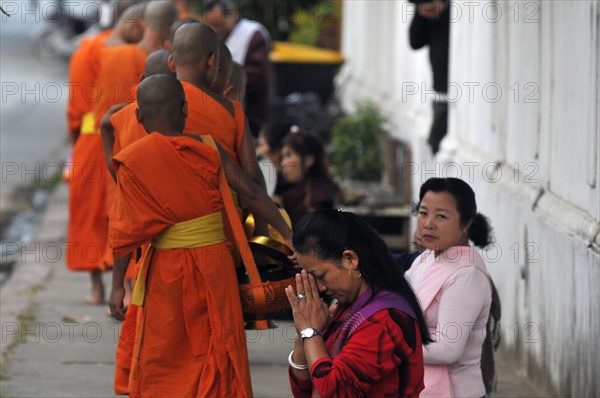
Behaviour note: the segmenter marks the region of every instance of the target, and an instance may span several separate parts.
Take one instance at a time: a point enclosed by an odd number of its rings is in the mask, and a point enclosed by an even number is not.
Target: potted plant
[[[333,126],[331,133],[331,148],[332,162],[336,170],[336,174],[345,180],[368,182],[380,182],[384,166],[381,145],[381,140],[386,134],[384,127],[386,120],[377,107],[371,102],[359,102],[356,112],[340,117]]]

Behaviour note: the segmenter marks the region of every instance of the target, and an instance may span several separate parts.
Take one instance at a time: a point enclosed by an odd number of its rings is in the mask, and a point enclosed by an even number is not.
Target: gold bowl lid
[[[261,256],[265,256],[283,264],[290,265],[292,264],[288,258],[288,256],[293,254],[293,251],[286,245],[274,239],[264,236],[254,236],[249,241],[249,245],[255,255],[259,253]]]

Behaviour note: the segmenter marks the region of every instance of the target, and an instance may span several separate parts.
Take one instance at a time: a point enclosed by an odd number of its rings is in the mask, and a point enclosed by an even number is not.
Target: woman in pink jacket
[[[491,281],[482,258],[469,242],[480,248],[486,247],[490,242],[490,226],[487,218],[478,213],[474,193],[468,184],[457,178],[431,178],[421,186],[417,211],[417,233],[421,238],[425,250],[413,263],[406,275],[419,299],[426,318],[430,334],[435,341],[424,347],[425,374],[424,378],[425,388],[421,393],[421,397],[484,397],[486,393],[480,365],[482,346],[486,333],[486,324],[489,316],[492,297]]]

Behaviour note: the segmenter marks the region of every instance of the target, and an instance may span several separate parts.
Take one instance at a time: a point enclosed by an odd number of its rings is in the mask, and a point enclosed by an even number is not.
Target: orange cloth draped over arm
[[[245,397],[252,395],[243,319],[235,271],[229,251],[224,242],[196,248],[154,249],[147,263],[147,284],[143,307],[137,309],[142,312],[138,318],[129,390],[130,396]],[[118,178],[118,188],[110,219],[110,231],[109,238],[115,258],[123,257],[145,242],[155,237],[171,225],[222,211],[222,201],[218,188],[217,172],[220,165],[215,150],[189,137],[168,137],[153,133],[122,150],[113,160]]]
[[[114,129],[114,137],[113,156],[117,155],[121,150],[136,141],[147,136],[147,134],[142,125],[138,122],[135,114],[135,110],[137,107],[137,102],[135,101],[112,115],[110,119]],[[134,279],[137,274],[136,267],[133,265],[137,262],[135,256],[134,256],[130,265],[127,270],[126,279]]]
[[[136,141],[147,136],[147,134],[142,124],[138,122],[135,114],[135,110],[138,106],[136,100],[111,116],[110,120],[114,128],[114,137],[113,156],[117,155],[121,150]]]
[[[234,117],[236,125],[236,131],[235,144],[236,152],[241,149],[244,132],[246,125],[246,118],[243,106],[239,101],[232,101],[234,109]]]
[[[130,304],[126,315],[126,319],[123,321],[116,352],[116,363],[114,383],[115,393],[120,394],[127,394],[129,391],[129,378],[131,363],[133,355],[135,333],[138,309],[136,305]],[[138,123],[135,113],[137,106],[137,102],[133,102],[112,115],[110,119],[114,129],[114,137],[113,156],[118,154],[121,150],[139,139],[146,137],[147,134],[142,125]],[[128,280],[134,280],[139,270],[138,258],[134,255],[128,267],[125,278]],[[147,246],[143,246],[142,251],[146,252]]]

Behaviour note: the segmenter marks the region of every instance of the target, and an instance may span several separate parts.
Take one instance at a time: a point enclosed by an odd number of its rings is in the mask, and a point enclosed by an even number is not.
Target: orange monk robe
[[[188,105],[188,114],[184,130],[184,133],[203,135],[211,135],[214,139],[220,143],[223,148],[236,163],[240,164],[239,155],[244,132],[242,127],[241,132],[235,117],[224,106],[215,100],[208,94],[192,84],[187,82],[181,82],[183,87]]]
[[[135,100],[135,90],[143,72],[147,54],[136,45],[122,45],[111,47],[103,47],[100,53],[100,65],[96,83],[100,95],[93,105],[92,120],[86,123],[73,149],[73,180],[70,189],[70,213],[67,244],[67,265],[72,270],[89,270],[109,268],[113,263],[107,247],[108,226],[108,209],[114,189],[110,184],[115,185],[110,180],[104,154],[102,140],[98,128],[101,118],[112,105],[123,102],[131,102]]]
[[[229,251],[224,242],[191,248],[155,249],[145,264],[147,285],[136,332],[136,349],[133,361],[129,393],[131,397],[145,396],[194,397],[247,397],[252,395],[250,376],[242,312],[235,269]],[[218,186],[218,172],[220,164],[216,150],[189,137],[166,137],[158,133],[153,133],[123,149],[113,160],[118,178],[118,188],[110,219],[110,241],[115,259],[126,256],[142,244],[158,236],[171,226],[184,221],[210,215],[220,214],[223,204]]]
[[[110,119],[111,123],[113,126],[114,141],[113,150],[113,157],[117,154],[124,148],[134,142],[148,135],[147,134],[142,124],[139,123],[135,114],[135,110],[137,109],[137,100],[113,114]],[[133,265],[137,262],[135,256],[134,256],[127,271],[126,279],[134,279],[137,274],[135,267]],[[112,206],[112,202],[108,205]]]
[[[129,379],[135,341],[138,313],[139,307],[131,303],[127,309],[124,322],[122,322],[116,349],[116,356],[114,383],[114,390],[117,395],[125,395],[129,394]],[[137,265],[135,268],[138,269]]]
[[[67,234],[67,250],[66,263],[69,269],[75,271],[90,271],[100,269],[104,269],[103,258],[107,245],[108,222],[105,204],[106,198],[106,177],[108,173],[102,147],[100,135],[95,133],[92,120],[82,127],[80,135],[73,148],[71,181],[69,188],[69,218]]]
[[[67,118],[69,133],[77,132],[81,126],[82,116],[88,112],[92,111],[94,102],[98,97],[98,91],[95,83],[98,73],[100,65],[100,54],[105,45],[104,40],[111,32],[111,30],[106,30],[93,37],[87,38],[82,41],[79,47],[73,54],[70,60],[69,67],[69,97],[67,107]]]
[[[95,82],[98,74],[101,54],[104,47],[104,39],[111,31],[106,31],[95,37],[85,40],[74,54],[70,63],[69,76],[71,92],[67,108],[68,125],[71,133],[79,130],[80,134],[74,146],[69,174],[69,221],[67,233],[67,255],[65,260],[69,270],[88,271],[102,268],[102,258],[106,245],[107,228],[105,210],[100,206],[104,201],[103,192],[93,197],[89,195],[95,186],[103,179],[105,174],[100,157],[101,153],[96,150],[94,141],[95,125],[92,109],[98,99],[99,91]]]
[[[117,344],[115,373],[114,382],[114,386],[116,394],[127,394],[129,390],[128,384],[133,350],[136,321],[138,307],[130,303],[126,316],[126,318],[122,324],[121,333]],[[137,106],[137,102],[133,102],[111,116],[111,123],[113,126],[114,137],[113,156],[115,156],[124,148],[143,137],[148,136],[143,127],[137,120],[135,113]],[[238,130],[243,132],[245,120],[242,105],[238,102],[234,102],[235,116],[236,125]],[[129,265],[127,270],[126,279],[133,279],[137,274],[138,267],[135,264],[135,257]]]
[[[138,308],[135,304],[130,304],[125,319],[122,324],[116,351],[116,363],[114,381],[115,394],[127,394],[129,391],[129,377],[134,345],[134,340]],[[135,113],[137,106],[137,102],[133,102],[112,115],[110,119],[114,129],[114,137],[113,156],[117,155],[121,150],[137,140],[147,136],[147,134],[143,127],[137,120]],[[139,268],[136,261],[136,256],[134,255],[127,269],[126,278],[130,280],[135,278]]]
[[[122,325],[116,350],[116,363],[114,381],[115,394],[127,394],[129,391],[129,376],[134,344],[134,340],[138,307],[132,304],[130,304],[124,321]],[[119,153],[121,149],[141,138],[148,136],[142,125],[138,123],[135,113],[138,103],[134,101],[111,116],[111,120],[114,135],[113,156]],[[112,178],[107,178],[107,205],[109,212],[114,198],[115,186]],[[138,270],[136,255],[134,255],[128,267],[126,275],[126,280],[134,280]],[[105,254],[105,261],[112,264],[112,255],[108,250]],[[134,77],[139,71],[136,70],[131,73],[130,77]]]
[[[94,109],[96,120],[96,127],[98,127],[101,119],[111,106],[122,102],[130,103],[135,101],[135,93],[141,77],[143,73],[145,64],[148,54],[136,44],[128,44],[103,48],[101,55],[101,60],[99,73],[97,79],[97,84],[102,93],[99,99],[95,104]]]
[[[187,11],[180,11],[179,14],[178,18],[179,20],[183,20],[189,18],[196,18],[196,16],[192,15],[189,11],[185,10]]]
[[[240,155],[242,141],[244,133],[244,127],[245,117],[241,104],[236,101],[232,101],[234,114],[230,113],[226,108],[201,89],[190,83],[181,81],[188,106],[187,108],[188,112],[186,122],[184,129],[184,133],[200,135],[209,135],[219,142],[222,147],[228,154],[233,161],[240,165]],[[232,228],[227,220],[225,227],[229,242],[234,242]],[[236,264],[240,264],[240,259],[237,255],[234,260]],[[235,250],[232,243],[230,243],[232,250]],[[240,208],[240,218],[242,218],[242,213]]]

